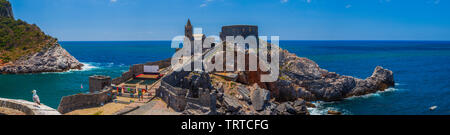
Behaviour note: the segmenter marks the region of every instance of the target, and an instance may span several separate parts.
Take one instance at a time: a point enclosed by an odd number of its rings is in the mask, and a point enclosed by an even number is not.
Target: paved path
[[[138,109],[126,114],[127,115],[181,115],[181,113],[177,112],[170,108],[167,108],[167,106],[163,101],[159,99],[155,99],[146,104],[139,107]]]

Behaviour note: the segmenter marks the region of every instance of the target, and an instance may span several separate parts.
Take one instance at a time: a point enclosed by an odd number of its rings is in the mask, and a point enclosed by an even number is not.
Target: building
[[[202,45],[206,38],[206,36],[203,32],[202,28],[194,28],[191,23],[190,19],[188,19],[188,21],[186,25],[185,26],[185,36],[190,41],[191,49],[192,56],[194,53],[194,42],[195,40],[200,41],[200,40],[202,41],[201,44]],[[176,51],[180,50],[182,48],[177,48]]]
[[[103,76],[95,75],[94,76],[90,76],[89,79],[89,87],[90,93],[97,93],[102,91],[105,87],[110,87],[111,85],[111,81],[112,83],[111,77],[107,76]]]
[[[195,40],[194,39],[193,32],[193,27],[189,18],[188,21],[186,25],[185,26],[185,37],[186,37],[191,41]]]
[[[199,73],[182,71],[180,72],[173,72],[161,79],[161,85],[156,91],[156,96],[160,97],[163,101],[167,103],[170,107],[176,111],[181,112],[186,110],[193,106],[198,106],[203,107],[210,111],[210,113],[216,113],[216,91],[211,84],[211,80],[208,74],[204,72]]]
[[[247,38],[249,36],[255,36],[258,40],[258,26],[252,25],[232,25],[230,26],[223,26],[222,28],[222,32],[220,33],[220,37],[222,41],[226,41],[226,37],[228,36],[232,36],[234,37],[238,36],[242,36],[245,38]]]
[[[194,28],[191,23],[190,19],[188,19],[188,21],[185,27],[185,35],[192,43],[195,40],[200,40],[204,41],[206,39],[206,35],[204,34],[203,33],[202,28]]]

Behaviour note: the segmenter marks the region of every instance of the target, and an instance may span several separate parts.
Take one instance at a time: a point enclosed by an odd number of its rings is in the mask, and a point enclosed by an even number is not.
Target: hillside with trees
[[[19,19],[18,20],[14,19],[11,5],[9,1],[5,0],[0,0],[0,64],[4,64],[9,62],[14,61],[24,56],[34,53],[39,52],[43,48],[51,46],[55,39],[49,36],[42,32],[40,28],[34,24],[29,24],[26,22]]]

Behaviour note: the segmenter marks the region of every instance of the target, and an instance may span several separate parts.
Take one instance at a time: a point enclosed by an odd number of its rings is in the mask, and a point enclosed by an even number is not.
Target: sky
[[[259,26],[259,32],[261,36],[280,36],[280,40],[450,40],[450,0],[444,0],[10,0],[12,4],[15,18],[20,19],[32,24],[37,24],[46,33],[63,41],[127,41],[150,40],[170,40],[176,36],[184,34],[184,27],[189,17],[194,27],[201,27],[206,35],[219,35],[222,26],[227,25],[246,24]]]

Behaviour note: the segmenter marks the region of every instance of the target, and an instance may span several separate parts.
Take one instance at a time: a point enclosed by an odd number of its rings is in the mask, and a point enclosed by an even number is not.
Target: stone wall
[[[112,94],[114,94],[110,91],[104,91],[99,93],[83,94],[79,94],[70,96],[66,96],[62,98],[58,108],[58,111],[63,114],[76,110],[81,109],[96,107],[98,107],[102,105],[112,101]]]
[[[200,90],[198,98],[193,98],[187,97],[187,94],[188,90],[177,87],[174,87],[167,83],[163,81],[161,81],[161,85],[156,91],[156,95],[166,102],[170,107],[179,112],[184,111],[186,107],[187,103],[191,103],[207,107],[214,111],[216,110],[216,98],[214,94],[209,93],[209,90]]]
[[[23,100],[8,99],[4,98],[0,98],[0,107],[8,108],[17,110],[23,112],[28,115],[61,115],[59,112],[54,109],[42,104],[40,105],[38,105],[35,103]]]
[[[156,95],[159,97],[169,105],[170,107],[179,112],[184,110],[186,105],[186,101],[185,97],[186,95],[186,91],[183,89],[171,86],[171,85],[163,81],[161,81],[161,85],[156,91]]]
[[[111,85],[111,77],[107,76],[90,76],[89,79],[89,87],[90,93],[93,93],[98,92],[102,90],[106,87],[110,87]]]
[[[197,98],[191,98],[187,97],[186,99],[188,103],[193,103],[202,106],[208,107],[211,111],[215,112],[216,108],[216,95],[212,93],[210,93],[210,90],[202,90],[202,88],[199,92],[199,97]]]
[[[112,80],[112,84],[118,85],[127,81],[130,79],[135,77],[140,74],[144,73],[144,64],[138,64],[131,66],[129,70],[129,71],[123,73],[121,77],[115,78]]]

